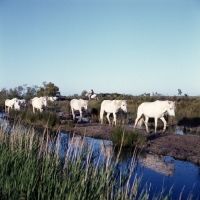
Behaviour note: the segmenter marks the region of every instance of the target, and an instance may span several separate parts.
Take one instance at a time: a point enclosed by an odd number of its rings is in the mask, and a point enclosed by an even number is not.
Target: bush
[[[146,141],[146,140],[145,136],[141,134],[137,131],[131,130],[133,131],[129,130],[123,130],[120,128],[115,128],[113,132],[111,137],[112,139],[113,144],[116,146],[121,146],[122,144],[122,147],[131,147],[137,144],[141,144],[140,145],[145,143]]]

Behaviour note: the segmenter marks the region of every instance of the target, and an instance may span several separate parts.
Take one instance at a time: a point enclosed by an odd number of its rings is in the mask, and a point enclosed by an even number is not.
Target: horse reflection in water
[[[88,151],[88,142],[86,138],[82,136],[73,136],[73,137],[68,139],[68,148],[66,152],[65,159],[65,165],[69,159],[70,160],[78,161],[81,155],[82,155],[83,149],[87,149]],[[64,167],[65,169],[65,166]]]
[[[100,140],[101,152],[102,155],[108,158],[112,158],[113,154],[113,145],[110,143],[106,145],[105,145],[103,140]]]
[[[143,157],[141,157],[140,156],[139,161],[142,165],[143,166],[151,169],[157,172],[158,173],[159,173],[163,174],[167,176],[172,176],[174,173],[174,163],[172,162],[166,162],[163,157],[164,156],[160,156],[153,154],[147,154]]]

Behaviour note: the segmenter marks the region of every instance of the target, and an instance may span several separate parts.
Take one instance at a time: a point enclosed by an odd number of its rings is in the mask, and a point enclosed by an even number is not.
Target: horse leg
[[[145,115],[145,121],[144,121],[146,129],[146,132],[149,133],[148,124],[149,117],[146,117]]]
[[[80,114],[79,120],[78,121],[80,122],[82,118],[82,112],[83,111],[79,110]]]
[[[155,124],[155,134],[157,130],[157,122],[158,118],[156,117],[154,118]]]
[[[100,119],[102,125],[103,123],[103,118],[104,110],[102,108],[100,111]]]
[[[143,115],[137,115],[137,117],[135,121],[134,128],[136,128],[136,126],[138,122],[138,121],[141,117]]]
[[[107,118],[110,126],[111,123],[109,117],[110,113],[107,113]]]
[[[116,125],[116,113],[113,113],[113,119],[114,117],[112,125],[113,124],[115,123],[115,127]]]
[[[162,120],[164,124],[163,133],[165,132],[166,128],[166,124],[167,124],[165,119],[164,118],[164,117],[159,118]]]
[[[74,109],[71,107],[72,114],[73,118],[74,121],[75,118]]]

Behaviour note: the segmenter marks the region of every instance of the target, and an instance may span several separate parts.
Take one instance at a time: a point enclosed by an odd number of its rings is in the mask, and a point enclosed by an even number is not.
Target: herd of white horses
[[[146,131],[149,132],[148,126],[148,122],[149,118],[154,118],[155,120],[155,133],[157,130],[157,123],[158,119],[161,119],[164,124],[163,132],[165,132],[167,123],[164,117],[165,114],[168,114],[170,116],[175,117],[175,102],[166,100],[167,101],[162,101],[156,100],[158,101],[150,102],[145,102],[139,105],[137,112],[137,116],[135,121],[134,128],[138,127],[136,125],[141,126],[142,123],[144,123],[146,128]],[[120,108],[126,113],[127,113],[127,101],[125,100],[103,100],[101,104],[100,113],[100,120],[101,124],[103,124],[103,120],[104,112],[108,113],[107,114],[107,119],[109,123],[109,125],[116,125],[116,115],[118,112]],[[73,116],[73,120],[75,120],[75,115],[74,111],[78,110],[80,114],[80,116],[78,121],[79,123],[82,119],[82,113],[83,107],[86,111],[87,110],[88,104],[88,100],[78,99],[72,99],[70,102],[71,111]],[[33,113],[35,113],[35,109],[41,110],[39,111],[42,112],[45,107],[47,107],[48,100],[49,101],[54,101],[58,99],[55,97],[49,97],[45,96],[43,97],[34,97],[31,101],[31,102],[33,109]],[[27,103],[24,99],[20,100],[16,98],[10,99],[12,100],[7,99],[5,102],[5,110],[6,112],[6,107],[8,107],[8,113],[10,108],[14,108],[16,110],[20,110],[22,106],[26,106]],[[113,120],[111,124],[110,116],[111,112],[113,115]],[[91,98],[89,95],[85,95],[87,96]]]

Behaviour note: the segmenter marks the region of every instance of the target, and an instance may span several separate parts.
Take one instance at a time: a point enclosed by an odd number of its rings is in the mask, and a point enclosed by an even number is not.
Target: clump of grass
[[[113,142],[115,146],[130,147],[132,147],[136,145],[137,144],[141,145],[145,143],[146,141],[146,137],[138,132],[137,130],[124,130],[121,128],[115,128],[113,131],[111,138],[112,138],[112,142]]]
[[[67,127],[70,128],[71,128],[75,127],[75,125],[73,121],[68,121],[67,123]]]
[[[26,110],[19,111],[11,110],[11,113],[10,111],[9,116],[14,118],[15,119],[22,120],[26,122],[28,124],[35,124],[44,125],[48,127],[48,128],[52,128],[56,126],[60,125],[60,121],[59,117],[56,113],[55,111],[44,111],[41,113],[38,111],[37,110],[34,114],[32,111],[33,110]]]

